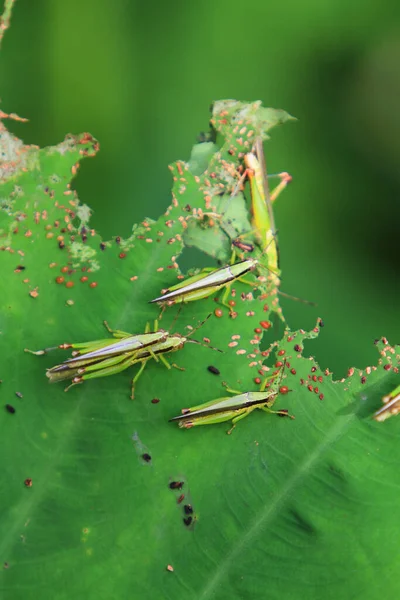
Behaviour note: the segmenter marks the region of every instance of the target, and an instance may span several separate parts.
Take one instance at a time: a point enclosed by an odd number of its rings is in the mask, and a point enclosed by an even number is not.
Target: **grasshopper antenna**
[[[183,306],[183,303],[180,303],[179,306],[178,310],[169,328],[172,332],[173,330],[173,328],[178,318]]]
[[[220,349],[210,345],[211,344],[206,344],[194,339],[188,339],[187,342],[194,343],[210,349],[211,349],[220,353],[224,353],[224,351]]]
[[[296,301],[312,306],[317,306],[317,303],[312,301],[310,301],[294,296],[278,290],[278,294],[279,294],[289,299]]]
[[[187,327],[190,329],[190,332],[187,337],[191,336],[191,335],[204,325],[212,315],[212,313],[210,313],[194,328],[193,328],[190,326]]]
[[[193,343],[209,348],[215,351],[217,351],[221,353],[225,353],[223,351],[219,349],[208,344],[204,344],[201,342],[197,340],[193,339],[189,339],[186,341]],[[187,337],[191,336],[191,335],[205,324],[212,315],[212,313],[209,313],[206,318],[202,321],[194,328],[193,327]]]

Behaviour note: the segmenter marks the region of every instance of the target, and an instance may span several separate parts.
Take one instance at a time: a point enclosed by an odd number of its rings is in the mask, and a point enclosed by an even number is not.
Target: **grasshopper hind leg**
[[[255,407],[249,407],[248,409],[244,411],[240,414],[232,419],[232,426],[227,432],[228,435],[230,435],[236,426],[237,423],[241,420],[245,418],[253,411]]]
[[[286,409],[274,410],[269,409],[271,408],[266,407],[262,406],[264,407],[258,407],[262,410],[270,414],[275,414],[279,416],[286,417],[288,417],[292,419],[296,419],[295,418],[292,414],[291,416]]]
[[[134,400],[135,394],[134,396],[135,385],[143,372],[146,366],[147,362],[147,360],[144,360],[138,372],[132,380],[131,385],[131,397],[130,395],[131,400]]]
[[[76,381],[72,381],[64,390],[64,392],[68,392],[70,389],[76,385],[82,384],[84,379],[80,378],[79,382],[78,379],[78,377],[77,376]]]

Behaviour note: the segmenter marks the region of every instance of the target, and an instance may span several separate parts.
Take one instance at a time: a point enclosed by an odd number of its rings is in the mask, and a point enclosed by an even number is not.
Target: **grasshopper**
[[[92,378],[114,375],[136,364],[141,363],[140,369],[132,380],[131,399],[133,399],[135,385],[149,360],[161,361],[169,369],[173,367],[183,370],[175,364],[170,365],[164,354],[182,349],[186,342],[201,343],[194,340],[188,339],[190,335],[202,325],[204,321],[186,337],[179,334],[171,334],[167,331],[158,328],[158,323],[156,320],[154,326],[155,331],[149,332],[149,325],[146,326],[145,333],[133,335],[119,330],[112,330],[105,321],[106,329],[119,341],[113,342],[109,339],[104,339],[90,342],[67,344],[62,344],[57,348],[64,349],[73,348],[73,357],[47,370],[46,374],[51,383],[67,380],[73,380],[65,391],[71,387]],[[27,349],[24,351],[38,355],[42,355],[55,348],[44,349],[35,352]]]
[[[164,294],[150,301],[149,303],[157,303],[164,307],[179,303],[185,303],[209,297],[224,287],[226,288],[221,302],[231,310],[233,309],[227,304],[226,300],[229,294],[230,285],[235,281],[242,281],[250,283],[243,279],[243,276],[258,267],[259,261],[253,257],[218,269],[212,270],[208,273],[203,271],[167,289]]]
[[[267,257],[268,268],[271,272],[276,274],[273,280],[274,285],[279,286],[279,256],[277,240],[277,235],[272,207],[272,203],[291,180],[291,176],[287,173],[282,173],[278,176],[282,179],[280,183],[270,194],[268,183],[268,177],[266,171],[264,152],[261,138],[257,138],[255,145],[255,152],[247,153],[244,158],[248,178],[250,182],[252,223],[255,237],[262,251]]]
[[[267,265],[262,265],[270,272],[270,284],[278,290],[280,283],[279,254],[272,204],[291,181],[292,177],[285,171],[278,175],[281,181],[270,193],[267,179],[273,175],[267,175],[262,142],[261,138],[257,138],[254,148],[255,152],[247,153],[244,158],[247,176],[250,182],[251,196],[251,205],[253,232],[256,240],[261,249],[261,257],[264,253],[267,257]],[[241,237],[232,240],[232,245],[247,252],[255,251],[253,245],[242,242]],[[280,295],[311,305],[315,305],[315,303],[285,293],[279,290]]]
[[[259,392],[241,392],[227,387],[228,392],[235,394],[233,397],[228,396],[224,397],[186,409],[182,409],[182,414],[169,420],[171,421],[177,421],[180,428],[191,428],[192,426],[214,424],[231,421],[233,426],[226,433],[231,434],[237,422],[246,417],[255,409],[260,409],[269,413],[274,413],[283,416],[289,416],[294,419],[285,409],[274,411],[269,408],[274,404],[278,391],[265,390],[267,380],[277,375],[275,374],[266,378],[261,387]],[[286,387],[281,387],[281,393],[286,393],[289,391]]]

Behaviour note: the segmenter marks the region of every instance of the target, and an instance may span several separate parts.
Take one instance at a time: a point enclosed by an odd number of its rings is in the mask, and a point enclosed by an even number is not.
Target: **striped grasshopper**
[[[283,416],[289,416],[294,419],[285,408],[275,411],[270,409],[275,401],[278,394],[286,394],[289,390],[286,386],[282,386],[277,390],[266,390],[266,385],[268,380],[276,377],[276,373],[264,379],[259,392],[241,392],[227,387],[227,391],[236,395],[232,396],[223,397],[186,409],[182,409],[182,414],[169,420],[172,421],[177,421],[179,427],[188,429],[195,426],[202,425],[216,424],[228,421],[232,421],[232,427],[227,431],[228,435],[232,432],[238,422],[246,417],[257,408],[268,413],[273,413]]]
[[[204,324],[204,320],[185,337],[177,333],[173,334],[162,329],[158,329],[158,322],[155,321],[153,333],[149,331],[149,325],[146,325],[145,334],[132,334],[118,330],[112,330],[105,321],[106,329],[119,341],[112,342],[109,338],[90,342],[62,344],[57,348],[64,349],[73,348],[73,357],[47,370],[46,374],[51,383],[69,380],[73,381],[64,391],[91,378],[103,377],[116,374],[136,364],[141,363],[140,369],[132,380],[131,399],[134,398],[135,385],[149,360],[161,361],[169,369],[173,367],[184,370],[175,364],[170,364],[164,355],[182,349],[186,342],[201,343],[188,337]],[[44,350],[34,351],[26,349],[24,351],[37,355],[42,355],[56,348],[49,348]]]
[[[226,300],[229,294],[230,285],[235,281],[247,281],[243,280],[243,276],[252,271],[259,265],[259,261],[253,257],[218,269],[212,270],[208,273],[203,271],[167,289],[164,294],[150,301],[150,303],[157,303],[164,307],[179,303],[185,303],[209,297],[224,287],[226,288],[223,296],[221,302],[231,310],[231,307],[227,304]]]

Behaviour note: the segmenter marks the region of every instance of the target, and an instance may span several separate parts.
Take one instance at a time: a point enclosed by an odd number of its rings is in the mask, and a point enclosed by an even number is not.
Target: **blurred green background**
[[[74,184],[82,201],[93,207],[93,225],[106,237],[129,234],[132,224],[146,216],[157,217],[169,203],[171,182],[167,165],[177,159],[187,159],[198,132],[208,130],[209,106],[215,99],[262,100],[264,105],[287,110],[299,120],[272,131],[272,138],[266,148],[269,172],[288,170],[295,179],[276,206],[276,219],[279,230],[284,291],[318,302],[318,308],[283,300],[290,326],[312,328],[318,315],[327,325],[311,349],[323,367],[330,366],[339,377],[353,364],[364,366],[375,360],[374,338],[385,334],[392,343],[399,342],[398,295],[398,263],[400,160],[400,4],[394,1],[385,3],[311,0],[279,2],[256,0],[250,4],[231,0],[155,3],[96,0],[18,0],[2,47],[0,73],[2,109],[31,119],[28,124],[9,123],[11,129],[27,143],[46,145],[59,143],[68,132],[89,131],[101,141],[101,151],[95,160],[86,160]]]

